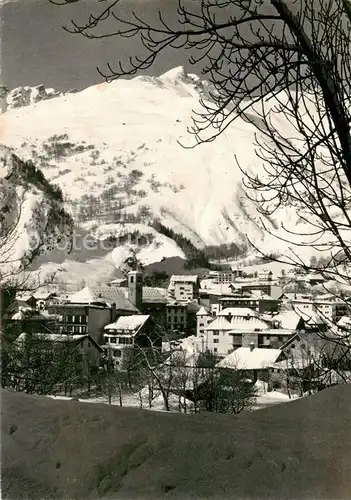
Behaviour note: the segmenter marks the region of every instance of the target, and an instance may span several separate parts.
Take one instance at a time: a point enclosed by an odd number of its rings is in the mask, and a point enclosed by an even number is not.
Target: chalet
[[[32,308],[35,309],[42,310],[47,309],[48,306],[56,302],[58,296],[56,292],[50,291],[43,289],[39,289],[32,292],[30,291],[22,293],[18,293],[15,298],[24,302]]]
[[[103,348],[107,355],[111,356],[116,366],[122,368],[124,363],[130,359],[130,355],[134,356],[138,349],[148,349],[152,348],[161,350],[162,346],[162,338],[149,315],[138,315],[119,317],[115,322],[105,326],[103,335],[104,339]]]
[[[259,349],[252,344],[247,347],[241,347],[228,355],[215,366],[220,369],[228,369],[237,370],[244,373],[253,383],[258,380],[269,381],[272,368],[276,363],[285,359],[285,355],[281,349]]]
[[[302,331],[298,331],[280,348],[285,356],[285,360],[280,360],[274,365],[273,374],[273,379],[274,387],[279,388],[298,389],[302,394],[308,390],[322,387],[328,372],[336,368],[339,373],[349,373],[349,362],[347,354],[349,347],[343,344],[342,339],[328,331],[328,337],[323,337],[314,332]]]
[[[67,344],[78,351],[81,357],[82,366],[83,370],[91,370],[92,367],[98,368],[100,364],[101,358],[103,351],[99,344],[89,335],[67,335],[47,333],[38,333],[34,336],[44,343],[56,343],[56,345]],[[16,340],[16,344],[19,345],[24,342],[29,334],[23,332]]]

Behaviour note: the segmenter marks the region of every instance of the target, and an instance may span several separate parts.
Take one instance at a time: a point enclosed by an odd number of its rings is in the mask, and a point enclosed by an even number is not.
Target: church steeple
[[[142,294],[143,296],[143,272],[138,269],[134,270],[130,270],[128,273],[128,299],[134,304],[137,309],[141,310],[143,301]]]

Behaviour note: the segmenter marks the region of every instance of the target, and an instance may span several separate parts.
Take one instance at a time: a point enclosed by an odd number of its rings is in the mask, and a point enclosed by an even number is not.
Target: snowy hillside
[[[62,193],[48,183],[41,173],[37,171],[33,165],[24,163],[21,159],[14,155],[6,147],[0,147],[0,283],[18,273],[20,266],[26,265],[32,260],[34,253],[49,253],[52,243],[62,236],[70,238],[73,221],[69,215],[63,210]]]
[[[198,245],[230,242],[236,239],[244,241],[246,235],[258,242],[264,236],[256,223],[255,207],[249,204],[244,208],[243,194],[240,186],[241,174],[235,163],[234,154],[249,167],[258,163],[252,147],[254,129],[240,120],[215,143],[191,150],[182,148],[177,141],[190,146],[193,140],[188,136],[186,128],[190,123],[192,110],[198,106],[198,98],[204,89],[195,76],[186,76],[182,68],[177,68],[158,78],[138,77],[130,81],[119,81],[94,86],[75,94],[69,94],[20,108],[10,109],[2,116],[3,130],[2,142],[13,147],[22,155],[37,161],[47,177],[61,187],[68,201],[80,201],[84,193],[106,201],[103,207],[98,207],[101,214],[110,206],[124,206],[127,212],[137,213],[139,207],[150,206],[153,214],[160,217],[164,224],[192,238]]]
[[[65,205],[79,225],[103,226],[106,234],[119,233],[118,227],[127,224],[137,224],[149,232],[148,224],[154,219],[188,238],[198,247],[228,243],[246,244],[247,238],[257,246],[275,252],[282,243],[270,237],[262,231],[255,204],[245,198],[241,181],[242,175],[237,163],[249,170],[260,168],[260,160],[256,157],[253,144],[256,131],[252,125],[238,119],[214,142],[192,149],[184,149],[179,143],[190,147],[195,141],[187,132],[194,109],[199,109],[199,97],[207,97],[207,85],[195,75],[187,75],[180,66],[159,77],[140,77],[92,86],[81,92],[55,96],[55,91],[37,87],[31,93],[26,86],[12,91],[7,95],[8,109],[1,117],[2,142],[24,158],[31,158],[51,182],[58,184],[64,193]],[[183,256],[182,251],[172,242],[156,237],[158,252],[151,246],[145,256],[147,262],[167,256]],[[282,214],[285,225],[296,229],[299,222],[295,210],[285,210]],[[265,219],[265,225],[271,228],[276,223]],[[25,102],[23,107],[17,107],[21,99]],[[118,260],[111,255],[118,266]]]

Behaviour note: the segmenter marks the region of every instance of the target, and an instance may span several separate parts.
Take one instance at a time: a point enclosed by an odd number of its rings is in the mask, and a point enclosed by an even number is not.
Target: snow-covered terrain
[[[34,252],[47,250],[52,242],[63,236],[69,239],[73,222],[69,215],[63,209],[62,194],[50,185],[44,178],[5,147],[1,146],[0,151],[0,281],[7,280],[16,275],[23,269],[27,270],[30,262],[33,258]]]
[[[207,97],[207,85],[196,76],[186,74],[183,68],[179,66],[159,77],[141,77],[97,85],[76,93],[58,94],[52,89],[22,87],[7,93],[7,111],[0,116],[1,141],[15,151],[21,158],[32,159],[50,181],[59,185],[64,193],[66,209],[72,213],[78,227],[89,226],[93,233],[99,227],[97,238],[103,239],[109,235],[118,239],[127,224],[152,239],[149,246],[143,246],[141,258],[147,263],[166,257],[185,256],[176,243],[162,235],[155,234],[149,226],[150,221],[156,218],[165,226],[187,237],[198,247],[228,243],[245,244],[248,239],[263,250],[278,253],[284,245],[263,231],[254,203],[246,198],[241,182],[242,176],[237,163],[251,171],[258,171],[261,167],[254,148],[254,134],[258,131],[250,124],[238,118],[216,141],[188,150],[180,146],[193,146],[196,140],[187,132],[194,110],[199,109],[199,97]],[[115,251],[104,253],[118,266],[131,246],[117,243]],[[283,209],[284,225],[297,230],[299,219],[295,210]],[[276,224],[269,219],[264,219],[265,226],[273,229]],[[85,261],[93,260],[96,256],[89,251]],[[285,125],[281,120],[282,134]]]

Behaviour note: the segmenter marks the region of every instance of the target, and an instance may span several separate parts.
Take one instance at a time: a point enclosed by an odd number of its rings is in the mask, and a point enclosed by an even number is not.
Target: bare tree
[[[261,215],[261,226],[274,238],[282,249],[271,254],[262,248],[255,248],[260,256],[291,265],[298,270],[319,272],[326,278],[331,278],[341,286],[351,285],[351,127],[351,8],[349,0],[248,0],[201,0],[192,3],[180,0],[173,20],[169,23],[161,11],[152,23],[134,13],[126,19],[119,8],[122,0],[98,3],[96,11],[85,19],[75,20],[65,28],[68,32],[91,39],[121,39],[135,37],[141,45],[125,65],[116,60],[97,70],[108,82],[121,77],[128,77],[150,69],[163,52],[170,48],[188,50],[190,63],[200,66],[208,85],[203,87],[202,109],[194,113],[192,126],[189,131],[196,145],[214,140],[240,119],[253,127],[257,162],[254,168],[245,168],[240,157],[235,158],[243,174],[247,197],[255,202]],[[295,227],[283,222],[286,210],[295,211],[298,216]],[[310,250],[306,252],[307,246],[323,256],[318,261],[310,260]],[[69,4],[71,0],[48,0],[59,5]],[[348,306],[348,301],[336,291],[336,297]],[[330,330],[319,333],[325,339]]]
[[[122,408],[123,404],[123,372],[116,367],[109,352],[106,357],[101,364],[99,372],[99,376],[98,381],[99,387],[102,393],[107,396],[109,405],[113,404],[112,403],[112,398],[118,394],[119,404]]]
[[[291,246],[291,250],[280,260],[308,270],[310,265],[297,250],[297,246],[312,246],[318,251],[325,251],[329,257],[320,270],[342,281],[350,282],[348,269],[351,259],[349,234],[350,228],[351,139],[350,128],[350,76],[351,8],[348,0],[317,0],[313,2],[280,0],[242,2],[241,0],[204,0],[191,4],[180,2],[176,13],[177,22],[167,23],[161,11],[157,21],[152,25],[133,12],[129,19],[122,17],[119,10],[120,0],[101,4],[97,11],[84,20],[73,20],[67,31],[91,39],[135,37],[140,41],[140,51],[131,56],[127,65],[108,63],[106,70],[99,69],[100,74],[108,81],[149,69],[167,48],[190,50],[190,63],[203,65],[203,73],[210,84],[202,101],[202,111],[194,115],[192,132],[196,143],[212,141],[236,120],[243,119],[256,127],[256,148],[258,163],[255,171],[243,171],[249,196],[256,200],[266,220],[285,206],[295,206],[304,225],[303,235],[301,230],[287,227],[264,224],[265,229]],[[70,4],[70,0],[49,0],[56,5]],[[285,131],[281,126],[281,117],[285,118]]]
[[[280,373],[279,382],[284,386],[286,386],[289,396],[296,391],[300,397],[306,393],[311,394],[326,387],[339,383],[345,383],[350,381],[351,362],[349,346],[341,334],[337,335],[333,335],[329,334],[327,338],[322,338],[319,332],[313,333],[308,333],[304,331],[289,340],[284,350],[286,356],[285,360],[278,363],[283,369]]]

